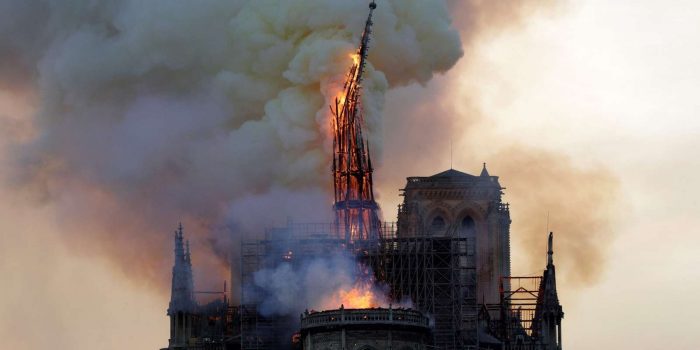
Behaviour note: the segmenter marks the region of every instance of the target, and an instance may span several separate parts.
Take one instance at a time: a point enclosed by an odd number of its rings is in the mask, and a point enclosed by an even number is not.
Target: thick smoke
[[[604,269],[607,258],[606,248],[614,233],[614,215],[619,183],[607,169],[599,167],[582,168],[574,164],[571,159],[563,155],[518,145],[505,148],[490,156],[494,169],[504,176],[502,181],[507,188],[507,199],[513,205],[511,215],[514,224],[513,244],[524,256],[518,260],[527,263],[519,267],[520,273],[536,273],[543,269],[546,262],[546,243],[543,239],[548,228],[555,233],[555,263],[566,268],[558,277],[565,282],[581,285],[596,281]]]
[[[198,285],[204,279],[221,280],[236,240],[262,233],[262,227],[283,223],[289,215],[298,220],[327,220],[330,203],[328,108],[351,61],[368,12],[367,1],[324,0],[272,1],[211,0],[101,1],[76,0],[72,1],[11,0],[0,3],[0,89],[18,89],[37,96],[36,115],[32,122],[35,138],[18,144],[13,150],[17,171],[10,180],[37,201],[54,207],[67,241],[80,254],[97,254],[108,257],[131,276],[161,283],[168,279],[171,231],[180,219],[185,223],[187,236],[192,239]],[[378,5],[363,98],[369,137],[375,157],[381,152],[381,113],[386,89],[415,82],[426,83],[435,73],[449,70],[462,54],[458,31],[452,28],[446,4],[438,0],[386,0]]]
[[[15,141],[16,145],[2,160],[15,155],[15,161],[2,167],[17,170],[8,180],[34,201],[53,207],[65,237],[75,253],[105,256],[138,281],[156,281],[162,291],[169,276],[170,232],[181,219],[193,244],[197,280],[222,280],[236,240],[262,233],[262,227],[285,223],[286,219],[327,221],[330,203],[329,144],[327,107],[343,77],[361,33],[367,11],[366,1],[265,1],[220,0],[88,1],[9,0],[0,2],[0,93],[4,101],[0,124],[2,142]],[[470,64],[480,41],[520,24],[537,10],[555,8],[556,1],[388,0],[379,2],[366,82],[365,104],[370,141],[378,165],[384,134],[389,160],[376,170],[382,203],[396,203],[405,176],[431,174],[449,166],[450,135],[455,144],[455,164],[475,164],[485,159],[507,188],[507,199],[513,203],[513,247],[532,255],[522,257],[533,271],[541,267],[546,213],[551,212],[551,228],[557,231],[557,260],[570,267],[562,273],[578,282],[593,282],[601,271],[611,236],[616,181],[605,169],[577,167],[562,154],[512,144],[474,126],[489,121],[474,101],[482,87],[471,85],[465,95],[455,94],[470,77]],[[15,96],[35,105],[35,117],[28,123],[5,106]],[[415,82],[427,85],[427,89],[414,86],[390,94],[384,133],[381,115],[386,90]],[[431,80],[434,73],[449,70],[462,54],[462,47],[467,53],[458,74]],[[385,206],[386,219],[392,220],[393,207]],[[523,172],[534,162],[543,166]],[[553,183],[547,191],[539,185]]]
[[[297,315],[305,310],[324,310],[335,309],[343,305],[347,308],[359,307],[357,305],[374,305],[388,307],[390,302],[382,285],[369,281],[363,282],[363,276],[368,273],[358,271],[358,265],[354,257],[346,253],[339,252],[332,257],[319,258],[312,258],[297,264],[281,264],[274,268],[261,270],[255,273],[252,286],[242,286],[249,289],[250,295],[257,296],[260,313],[266,316],[275,315]],[[349,296],[346,293],[357,292]]]

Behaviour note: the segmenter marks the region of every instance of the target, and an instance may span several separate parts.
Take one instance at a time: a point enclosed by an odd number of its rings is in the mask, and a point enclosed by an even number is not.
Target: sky
[[[621,349],[698,348],[700,344],[695,317],[700,311],[700,306],[688,299],[700,291],[700,245],[699,230],[700,160],[697,154],[700,138],[699,100],[696,95],[700,84],[700,47],[697,35],[700,31],[700,4],[692,1],[583,1],[571,3],[556,11],[529,17],[521,28],[503,33],[481,43],[478,49],[479,59],[470,69],[478,81],[466,82],[484,87],[478,103],[489,117],[483,128],[495,129],[496,139],[515,138],[532,145],[565,153],[583,164],[602,164],[618,178],[620,186],[615,228],[616,233],[602,279],[593,285],[559,291],[566,315],[563,328],[564,344],[568,349],[617,348]],[[473,168],[479,165],[469,160],[461,160]],[[459,68],[449,74],[459,74]]]
[[[386,114],[401,111],[400,102],[418,95],[438,99],[430,104],[444,106],[446,111],[467,110],[480,116],[463,115],[469,132],[452,132],[453,167],[476,174],[485,160],[494,176],[513,172],[496,158],[500,150],[521,144],[560,154],[580,167],[605,169],[618,181],[618,193],[614,208],[611,234],[599,276],[588,283],[562,283],[559,292],[565,313],[563,328],[566,349],[617,348],[621,349],[700,348],[700,338],[695,330],[700,307],[689,298],[700,292],[700,234],[699,230],[700,160],[696,153],[700,145],[700,100],[695,96],[700,86],[700,48],[696,34],[700,31],[700,4],[693,1],[607,1],[589,0],[536,11],[520,19],[523,23],[482,36],[468,48],[472,54],[444,75],[423,86],[412,86],[388,92]],[[131,273],[87,252],[92,246],[61,240],[60,219],[49,207],[29,206],[19,194],[0,187],[0,274],[4,288],[0,291],[0,336],[1,348],[36,349],[56,346],[67,349],[159,348],[167,343],[167,293],[128,278]],[[449,147],[444,133],[425,133],[424,139],[404,140],[394,126],[397,115],[386,115],[384,163],[376,171],[385,174],[379,180],[380,203],[387,213],[398,204],[397,190],[406,176],[434,174],[450,166]],[[390,169],[392,156],[400,157],[400,146],[408,142],[439,144],[445,156],[423,155],[412,165],[402,165],[400,174]],[[33,97],[4,94],[0,99],[0,107],[22,117],[32,114],[35,107]],[[532,274],[518,239],[518,230],[513,230],[513,273]],[[557,255],[555,235],[555,262],[559,271],[576,271],[578,262]],[[557,231],[557,207],[542,208],[543,233],[545,212],[551,212],[551,230]],[[516,186],[506,190],[506,199],[519,196]],[[518,208],[513,201],[514,228],[518,227]],[[502,176],[501,182],[507,189],[514,180]],[[544,234],[541,255],[544,266]]]

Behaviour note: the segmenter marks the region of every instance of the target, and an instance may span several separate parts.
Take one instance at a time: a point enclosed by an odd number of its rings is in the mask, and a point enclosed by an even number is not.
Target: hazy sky
[[[500,140],[512,140],[569,155],[580,166],[603,165],[621,182],[615,227],[616,234],[602,276],[596,285],[559,290],[566,315],[563,326],[564,344],[567,349],[617,348],[622,349],[700,349],[697,318],[700,308],[690,297],[700,293],[700,221],[698,199],[700,188],[700,117],[700,99],[696,96],[700,86],[700,3],[693,1],[614,1],[592,0],[578,2],[525,17],[523,25],[482,38],[473,48],[470,62],[461,62],[445,76],[427,85],[426,94],[442,83],[455,86],[442,103],[459,105],[460,89],[469,94],[472,101],[485,117],[479,120],[467,140],[454,135],[456,148],[477,145],[499,148]],[[155,349],[167,344],[167,291],[159,293],[145,285],[135,285],[108,263],[79,253],[82,247],[64,246],[54,228],[59,221],[48,208],[27,208],[15,194],[0,188],[0,348],[14,349]],[[32,114],[32,100],[0,95],[0,108],[6,113]],[[402,175],[428,175],[449,167],[448,149],[444,155],[421,163],[421,172]],[[381,184],[384,211],[391,212],[398,200],[388,187],[404,180],[400,178]],[[453,167],[476,173],[483,159],[464,159],[457,154]],[[390,93],[387,102],[415,92],[416,87]],[[518,269],[519,246],[514,245],[514,272],[527,273]],[[391,159],[392,147],[387,147],[386,159]],[[499,175],[498,168],[491,168],[492,174]],[[576,268],[559,264],[562,270]]]
[[[696,317],[700,309],[689,297],[700,293],[700,222],[698,197],[700,193],[700,114],[700,100],[697,96],[700,86],[700,3],[693,1],[601,1],[575,2],[556,12],[528,18],[524,28],[504,33],[481,44],[477,51],[481,58],[472,69],[478,80],[464,83],[484,86],[479,100],[489,119],[484,127],[496,130],[498,138],[517,138],[528,144],[564,152],[583,164],[602,163],[619,178],[621,192],[615,238],[602,282],[581,290],[562,290],[560,294],[566,314],[563,330],[565,346],[569,349],[618,348],[623,349],[700,348]],[[472,167],[479,166],[470,160],[461,160]]]

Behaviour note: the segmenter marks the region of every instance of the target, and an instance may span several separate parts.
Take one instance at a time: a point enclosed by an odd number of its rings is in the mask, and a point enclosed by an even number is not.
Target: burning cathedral
[[[509,204],[502,202],[503,189],[498,177],[490,174],[484,164],[478,176],[451,169],[426,177],[408,177],[396,223],[381,222],[373,191],[371,151],[362,134],[363,121],[361,105],[362,79],[371,36],[373,1],[359,47],[343,88],[332,107],[333,152],[332,169],[335,220],[331,223],[289,223],[284,227],[268,228],[263,239],[241,241],[240,260],[232,274],[232,280],[241,281],[240,303],[235,305],[228,299],[225,285],[220,299],[204,305],[196,302],[189,246],[181,225],[175,233],[175,262],[173,267],[171,299],[167,311],[170,321],[170,336],[167,349],[367,349],[508,349],[561,350],[563,309],[558,301],[553,253],[553,235],[549,233],[546,265],[541,276],[529,277],[511,276]],[[296,314],[271,313],[265,300],[270,291],[260,286],[260,272],[283,268],[292,271],[308,266],[310,261],[334,261],[338,256],[350,258],[354,280],[350,290],[342,290],[329,304],[314,300]],[[319,274],[310,273],[305,280],[324,278]]]

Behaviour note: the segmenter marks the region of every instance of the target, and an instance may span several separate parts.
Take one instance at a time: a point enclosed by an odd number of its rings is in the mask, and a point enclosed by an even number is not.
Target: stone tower
[[[503,187],[499,184],[498,177],[489,175],[485,163],[479,177],[452,169],[427,177],[409,177],[406,187],[403,191],[404,200],[399,209],[397,236],[410,237],[426,235],[433,237],[473,237],[473,246],[468,247],[470,254],[476,254],[476,297],[479,303],[496,304],[500,302],[499,284],[502,276],[510,276],[510,218],[508,204],[503,203],[501,199]]]

